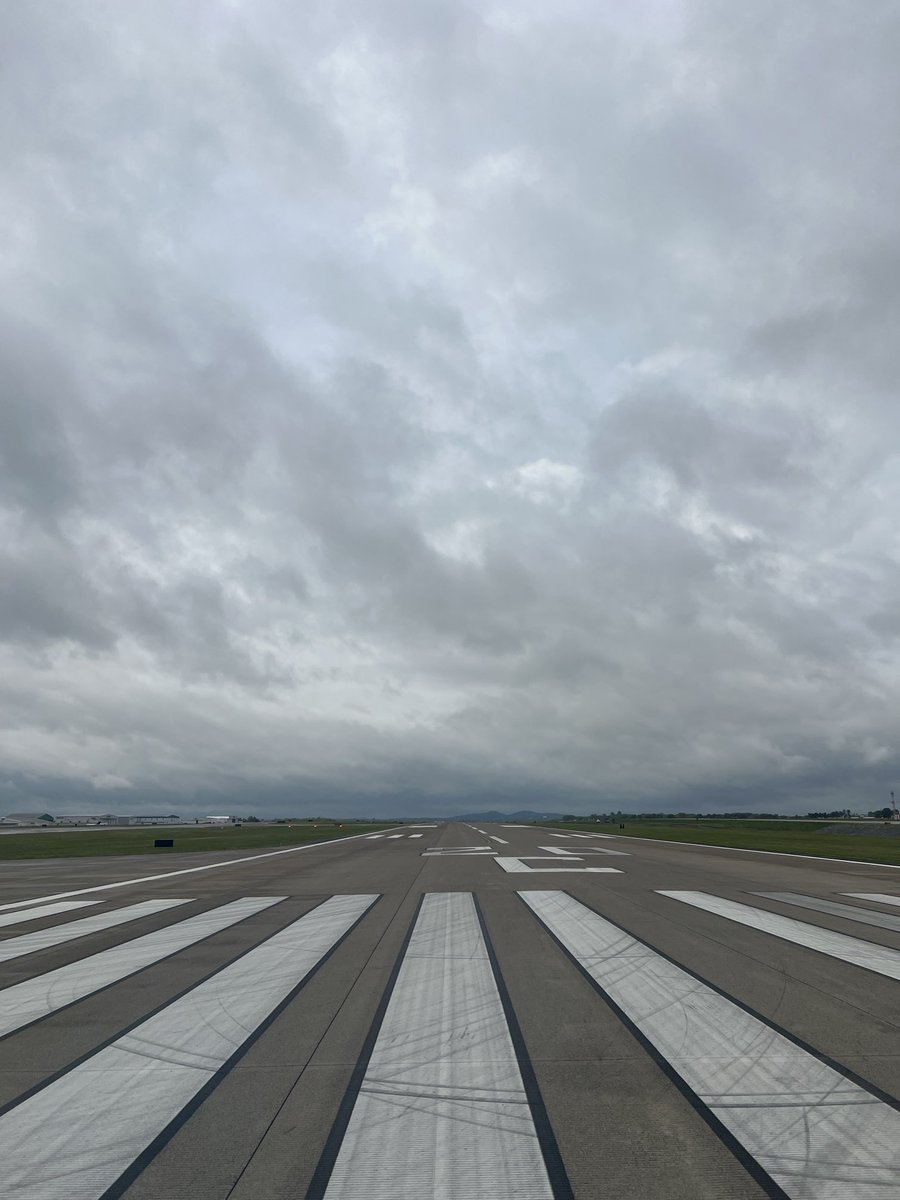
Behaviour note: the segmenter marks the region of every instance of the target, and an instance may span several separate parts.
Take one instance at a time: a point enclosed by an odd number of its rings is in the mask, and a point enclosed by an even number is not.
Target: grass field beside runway
[[[716,820],[695,820],[655,822],[625,820],[621,829],[618,822],[570,822],[553,824],[553,828],[671,841],[749,850],[768,851],[883,864],[900,865],[900,838],[851,834],[844,835],[818,832],[834,824],[828,821],[815,822]]]
[[[4,835],[0,840],[0,860],[61,858],[143,854],[158,855],[187,852],[286,847],[342,838],[392,827],[385,824],[320,824],[316,825],[272,826],[224,826],[142,827],[53,834],[40,833]],[[153,841],[158,838],[174,840],[173,847],[156,848]]]

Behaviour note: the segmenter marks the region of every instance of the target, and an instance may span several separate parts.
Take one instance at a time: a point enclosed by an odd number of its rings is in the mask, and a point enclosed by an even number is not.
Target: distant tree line
[[[713,820],[818,820],[852,819],[853,815],[849,809],[843,809],[824,812],[809,812],[805,815],[761,812],[755,810],[745,811],[732,811],[719,813],[705,812],[670,811],[662,812],[643,812],[639,813],[618,811],[603,813],[593,813],[586,817],[567,814],[562,819],[567,822],[582,820],[598,822],[632,821]],[[870,816],[890,816],[892,811],[888,808],[866,814]]]

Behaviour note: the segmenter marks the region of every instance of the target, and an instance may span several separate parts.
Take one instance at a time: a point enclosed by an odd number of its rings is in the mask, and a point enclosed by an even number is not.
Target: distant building
[[[121,826],[136,825],[140,826],[153,825],[174,824],[182,822],[180,816],[176,814],[168,815],[138,815],[120,816],[115,819],[115,823]]]
[[[205,822],[212,824],[230,824],[234,822],[235,818],[228,815],[209,815],[205,817]]]
[[[105,813],[107,814],[65,814],[56,816],[55,823],[61,825],[86,825],[93,826],[100,825],[107,826],[116,824],[118,820],[115,814]]]
[[[46,826],[55,823],[52,815],[45,813],[12,813],[0,818],[0,825],[25,827],[30,826]]]

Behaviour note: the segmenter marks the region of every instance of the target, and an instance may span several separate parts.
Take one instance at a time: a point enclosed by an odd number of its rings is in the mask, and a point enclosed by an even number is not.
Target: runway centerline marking
[[[572,1195],[563,1179],[555,1192],[550,1179],[532,1108],[535,1097],[527,1091],[489,953],[471,893],[426,893],[393,984],[389,984],[383,1019],[372,1027],[369,1058],[349,1090],[306,1199],[343,1200],[364,1195],[372,1200],[437,1197],[441,1200],[551,1200]]]
[[[701,1113],[751,1170],[760,1171],[794,1200],[883,1200],[897,1194],[900,1111],[812,1051],[565,893],[557,891],[525,891],[518,894],[563,949],[652,1052],[659,1062],[699,1100]]]
[[[172,955],[283,901],[285,896],[245,897],[91,955],[56,969],[12,985],[0,991],[0,1036],[5,1036]]]
[[[887,977],[900,980],[900,952],[893,949],[767,911],[698,891],[661,891],[659,894],[795,944],[803,946],[848,963]]]
[[[8,939],[0,943],[0,962],[4,962],[59,945],[102,931],[191,902],[186,899],[146,900],[120,909],[93,914],[85,918]]]
[[[138,1158],[197,1095],[211,1087],[252,1037],[274,1017],[330,951],[368,911],[378,896],[335,896],[274,935],[0,1116],[0,1159],[3,1165],[3,1200],[98,1200],[116,1181],[122,1181]]]

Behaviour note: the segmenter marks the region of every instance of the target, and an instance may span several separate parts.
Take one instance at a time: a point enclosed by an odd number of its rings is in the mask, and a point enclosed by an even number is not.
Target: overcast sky
[[[900,7],[892,0],[629,0],[191,0],[31,0],[2,7],[0,107],[0,810],[439,813],[477,808],[782,810],[883,805],[900,777],[900,71]]]

